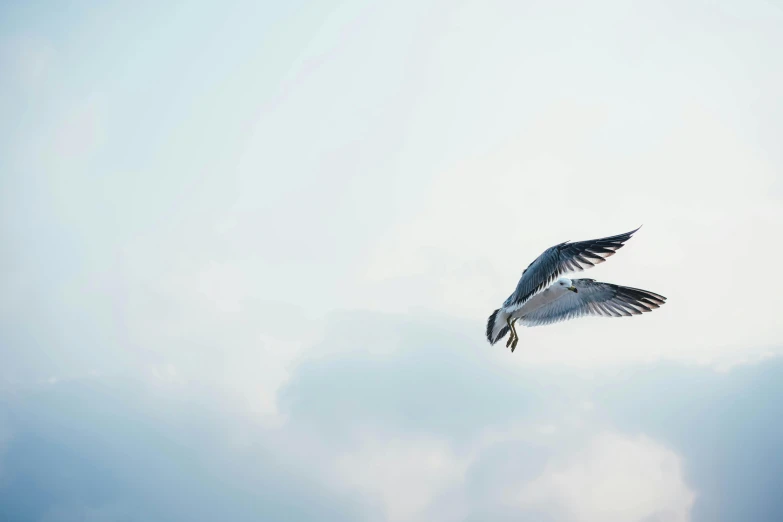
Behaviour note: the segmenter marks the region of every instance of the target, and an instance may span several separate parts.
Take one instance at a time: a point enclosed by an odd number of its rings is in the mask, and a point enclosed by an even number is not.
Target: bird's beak
[[[574,286],[573,285],[569,287],[568,290],[575,292],[573,293],[578,293],[578,289]]]

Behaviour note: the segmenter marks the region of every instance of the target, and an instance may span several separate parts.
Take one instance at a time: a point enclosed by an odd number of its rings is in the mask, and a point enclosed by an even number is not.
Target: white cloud
[[[633,438],[608,432],[597,436],[576,454],[558,458],[556,462],[549,464],[542,475],[531,482],[508,487],[505,492],[507,503],[524,510],[536,509],[545,512],[558,520],[573,522],[591,522],[597,520],[608,522],[686,522],[690,520],[690,512],[695,496],[684,481],[680,460],[676,454],[646,437]]]
[[[338,457],[333,466],[336,482],[375,501],[389,522],[426,520],[439,521],[462,520],[470,513],[503,513],[513,519],[538,513],[566,522],[590,522],[596,520],[624,522],[688,522],[695,495],[684,479],[680,458],[672,451],[644,436],[634,437],[607,431],[595,434],[589,427],[560,433],[553,425],[526,424],[499,431],[491,428],[462,451],[457,451],[450,441],[429,436],[395,436],[377,433],[371,437],[364,437],[355,449]],[[557,455],[549,460],[541,473],[531,478],[527,470],[496,463],[489,474],[482,474],[482,483],[479,489],[471,480],[477,465],[490,455],[518,451],[522,448]]]
[[[419,521],[432,520],[431,509],[438,496],[462,483],[470,459],[455,454],[448,441],[430,437],[403,437],[377,436],[366,439],[356,450],[341,456],[336,461],[335,468],[338,479],[344,484],[380,501],[384,514],[389,522]],[[439,508],[437,520],[451,519]]]
[[[277,395],[290,377],[292,370],[302,356],[303,346],[296,340],[287,340],[261,335],[256,349],[255,366],[250,360],[251,366],[247,368],[247,382],[252,384],[239,388],[240,403],[245,405],[247,410],[261,417],[268,422],[276,423],[283,422],[277,404]]]

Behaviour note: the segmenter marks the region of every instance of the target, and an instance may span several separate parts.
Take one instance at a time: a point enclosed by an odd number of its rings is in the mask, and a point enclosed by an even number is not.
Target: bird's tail
[[[489,316],[486,331],[486,335],[489,342],[493,345],[500,339],[504,337],[509,330],[507,323],[508,314],[499,309],[497,309]]]

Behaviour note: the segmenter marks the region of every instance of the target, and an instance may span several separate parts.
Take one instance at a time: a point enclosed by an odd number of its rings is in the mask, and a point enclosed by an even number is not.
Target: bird
[[[566,241],[548,248],[524,270],[513,293],[488,318],[486,329],[486,338],[492,346],[510,332],[506,346],[513,354],[519,339],[515,326],[516,322],[528,327],[547,325],[584,316],[616,317],[637,315],[657,309],[665,303],[667,298],[654,292],[590,279],[571,279],[562,275],[572,272],[582,271],[603,262],[614,254],[639,230],[641,226],[632,231],[602,238],[575,242]]]

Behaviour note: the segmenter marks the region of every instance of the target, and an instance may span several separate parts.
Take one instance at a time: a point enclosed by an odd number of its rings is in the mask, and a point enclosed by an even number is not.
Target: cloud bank
[[[336,318],[325,336],[311,348],[324,355],[297,366],[279,392],[277,408],[286,421],[270,425],[263,417],[235,406],[230,383],[172,379],[161,370],[143,380],[116,375],[55,382],[4,400],[2,413],[11,436],[7,441],[0,505],[10,520],[140,520],[152,518],[206,520],[228,516],[236,520],[270,519],[311,520],[336,517],[346,520],[566,520],[682,521],[719,520],[779,512],[770,489],[779,467],[765,456],[781,449],[774,405],[782,396],[780,362],[743,366],[721,373],[699,366],[665,365],[628,367],[616,371],[537,370],[498,364],[488,353],[462,340],[463,327],[455,321],[438,327],[393,316],[359,313]],[[385,351],[372,350],[370,340],[394,332]],[[753,461],[764,465],[742,474]]]

